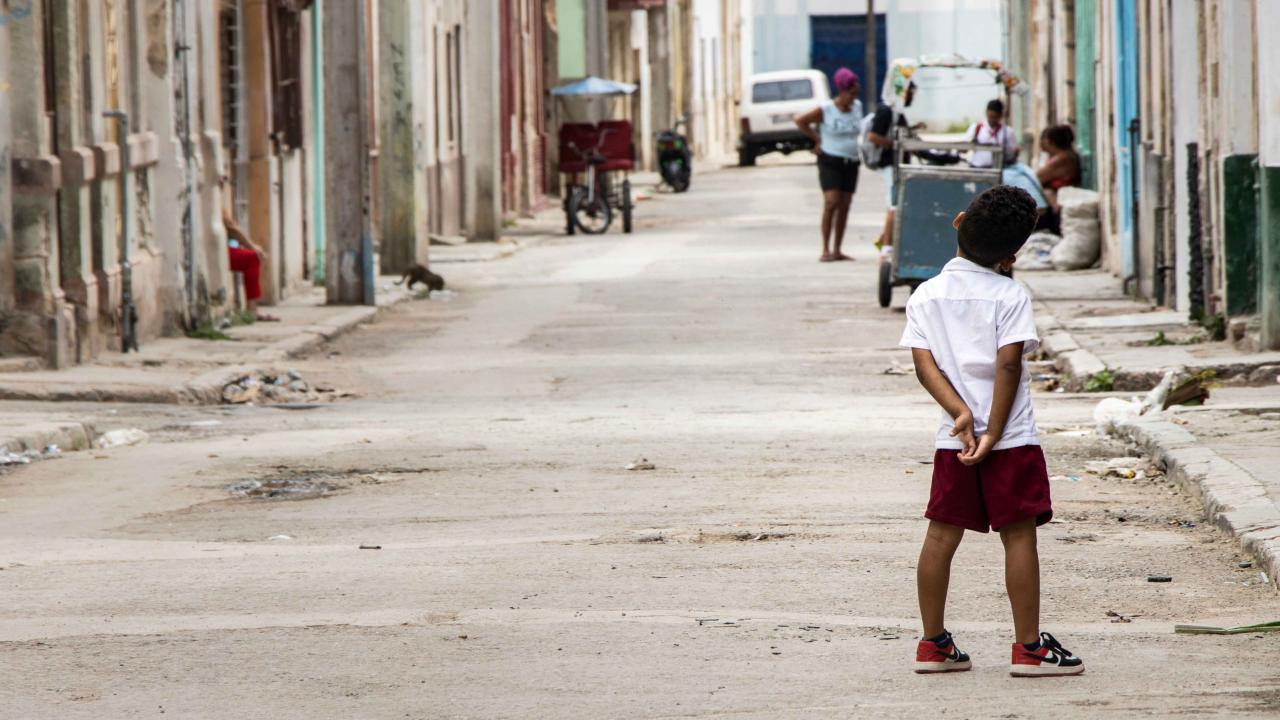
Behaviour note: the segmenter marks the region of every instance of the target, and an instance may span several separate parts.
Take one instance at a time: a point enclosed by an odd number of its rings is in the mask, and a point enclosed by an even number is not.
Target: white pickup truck
[[[799,130],[794,121],[796,115],[812,109],[830,98],[827,76],[819,70],[792,70],[756,74],[749,78],[740,111],[740,137],[738,148],[739,166],[752,166],[760,155],[778,151],[788,154],[793,151],[811,149],[813,142]]]

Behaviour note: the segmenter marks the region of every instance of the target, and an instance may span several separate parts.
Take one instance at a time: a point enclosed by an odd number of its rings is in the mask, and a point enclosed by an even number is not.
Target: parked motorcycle
[[[661,131],[656,138],[657,159],[662,180],[676,192],[685,192],[689,188],[692,170],[692,159],[688,144],[687,137],[679,132],[680,126],[687,125],[688,115],[677,120],[674,127]]]

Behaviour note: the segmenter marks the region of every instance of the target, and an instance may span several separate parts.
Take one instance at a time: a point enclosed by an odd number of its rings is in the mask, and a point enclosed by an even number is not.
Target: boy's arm
[[[972,452],[962,451],[959,458],[965,465],[975,465],[983,460],[1002,436],[1011,411],[1022,376],[1024,342],[1015,342],[998,348],[992,407],[985,434],[980,438]]]
[[[938,367],[930,350],[916,347],[912,347],[912,355],[917,378],[921,384],[947,413],[954,419],[955,427],[951,435],[959,438],[964,445],[961,455],[976,451],[977,447],[973,432],[973,419],[971,411],[952,385],[947,377]]]

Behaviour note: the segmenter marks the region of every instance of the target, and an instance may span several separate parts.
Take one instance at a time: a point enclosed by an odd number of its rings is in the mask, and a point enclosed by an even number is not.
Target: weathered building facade
[[[1206,0],[1201,4],[1148,0],[1006,0],[1010,65],[1025,75],[1035,92],[1014,107],[1013,117],[1028,151],[1042,127],[1066,121],[1076,128],[1086,184],[1100,191],[1103,229],[1103,266],[1122,277],[1134,293],[1215,323],[1228,322],[1236,339],[1247,345],[1280,348],[1280,226],[1276,223],[1280,181],[1280,130],[1275,119],[1280,111],[1280,55],[1259,35],[1280,10],[1268,0]]]
[[[324,282],[336,265],[370,254],[386,273],[426,259],[431,235],[497,239],[503,208],[526,213],[545,191],[541,0],[364,0],[349,4],[333,0],[9,0],[0,6],[0,297],[0,357],[28,357],[57,368],[121,349],[128,318],[140,340],[223,322],[236,307],[236,283],[228,262],[224,207],[266,252],[262,259],[263,303],[270,304]],[[524,68],[518,92],[502,94],[500,84],[511,66]],[[368,302],[371,294],[338,292],[330,282],[329,301]]]
[[[551,87],[593,75],[635,84],[637,93],[594,103],[575,101],[550,103],[546,109],[551,131],[567,120],[623,119],[631,122],[637,168],[654,169],[654,135],[684,117],[692,151],[701,157],[731,154],[736,143],[737,109],[742,81],[744,0],[610,0],[596,4],[585,0],[556,0],[545,5],[546,86]],[[548,143],[548,171],[553,174],[557,160],[555,143]],[[553,179],[548,185],[554,192],[559,183]]]

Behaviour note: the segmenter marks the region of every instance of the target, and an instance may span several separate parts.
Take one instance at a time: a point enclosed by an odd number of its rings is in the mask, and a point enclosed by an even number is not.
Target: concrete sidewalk
[[[1229,342],[1203,341],[1203,330],[1187,321],[1186,315],[1133,301],[1122,294],[1120,280],[1104,272],[1025,272],[1018,276],[1030,289],[1037,305],[1037,321],[1045,349],[1062,373],[1062,385],[1078,390],[1100,373],[1109,373],[1116,391],[1145,392],[1158,383],[1166,370],[1183,365],[1190,371],[1213,370],[1221,381],[1204,405],[1133,418],[1118,424],[1115,434],[1135,444],[1165,468],[1169,476],[1202,502],[1206,518],[1233,536],[1256,558],[1255,565],[1265,580],[1275,586],[1280,570],[1280,447],[1280,352],[1244,352]]]
[[[223,331],[230,340],[213,340],[184,337],[159,338],[144,344],[139,353],[106,353],[92,363],[60,370],[0,372],[0,400],[128,402],[192,404],[213,404],[221,402],[221,388],[245,372],[302,355],[359,325],[373,320],[381,309],[415,297],[413,293],[394,285],[391,278],[379,278],[377,306],[325,306],[323,288],[313,288],[269,309],[280,321],[230,327]]]
[[[1262,580],[1276,587],[1280,569],[1280,478],[1275,469],[1280,466],[1280,389],[1270,388],[1249,394],[1248,402],[1227,402],[1173,415],[1137,418],[1121,424],[1115,433],[1135,443],[1165,468],[1168,476],[1201,501],[1207,519],[1236,538],[1246,552],[1253,555]]]
[[[1228,342],[1207,341],[1205,330],[1189,322],[1186,314],[1135,301],[1123,294],[1121,281],[1103,270],[1068,272],[1025,272],[1017,274],[1035,298],[1037,322],[1046,352],[1054,357],[1063,376],[1063,385],[1069,389],[1082,389],[1094,375],[1109,371],[1115,390],[1144,391],[1157,384],[1167,369],[1183,365],[1191,371],[1214,370],[1219,378],[1231,384],[1274,385],[1280,370],[1280,352],[1247,352]]]

